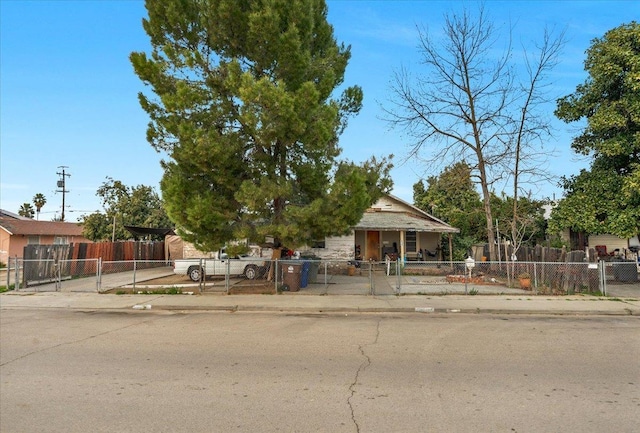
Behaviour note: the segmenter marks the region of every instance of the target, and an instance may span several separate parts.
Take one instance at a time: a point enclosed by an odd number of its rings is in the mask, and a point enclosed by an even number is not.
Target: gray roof
[[[376,212],[365,212],[361,220],[354,228],[358,230],[402,231],[430,232],[443,233],[458,233],[459,229],[453,227],[427,214],[423,216],[406,212],[398,212],[378,211]]]

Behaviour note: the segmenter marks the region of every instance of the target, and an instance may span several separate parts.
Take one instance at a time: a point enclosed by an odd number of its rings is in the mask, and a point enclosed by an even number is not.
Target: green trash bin
[[[310,284],[317,283],[318,276],[320,264],[320,260],[314,259],[316,260],[311,260],[309,261],[310,265],[309,264],[308,283]]]

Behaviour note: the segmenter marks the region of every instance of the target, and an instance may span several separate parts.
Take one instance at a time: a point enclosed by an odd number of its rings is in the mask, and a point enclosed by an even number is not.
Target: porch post
[[[452,252],[453,248],[452,243],[452,234],[450,233],[448,233],[449,249],[449,259],[452,267],[453,261],[453,256]]]

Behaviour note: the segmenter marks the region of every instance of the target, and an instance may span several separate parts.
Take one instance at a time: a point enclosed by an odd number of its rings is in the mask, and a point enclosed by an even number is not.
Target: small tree
[[[21,206],[18,213],[21,216],[33,219],[35,215],[35,211],[33,207],[30,203],[24,202]]]
[[[143,185],[139,185],[135,187],[128,187],[121,182],[108,177],[98,189],[96,195],[101,197],[105,213],[97,212],[83,217],[83,234],[86,238],[94,241],[131,239],[132,235],[125,229],[125,225],[156,228],[169,228],[174,226],[164,211],[163,203],[153,188]]]
[[[499,233],[510,241],[512,249],[512,254],[516,254],[523,245],[533,246],[544,240],[545,236],[546,223],[544,219],[544,211],[543,206],[546,201],[533,199],[531,194],[519,195],[517,205],[514,205],[514,197],[503,195],[501,197],[494,195],[492,200],[495,219]],[[514,219],[513,213],[514,208],[518,212]]]
[[[47,201],[45,196],[41,193],[37,193],[32,199],[33,203],[36,208],[37,216],[38,221],[39,219],[39,214],[42,208],[46,203]]]
[[[115,235],[113,231],[113,223],[104,213],[98,212],[93,213],[82,217],[83,236],[86,238],[95,242],[102,241],[107,241],[115,238]],[[118,236],[120,236],[122,232],[118,231]]]
[[[438,176],[432,176],[427,179],[427,188],[421,180],[413,186],[414,194],[413,199],[415,206],[431,214],[453,226],[460,229],[460,233],[453,237],[453,259],[458,260],[464,260],[467,256],[469,250],[472,245],[486,238],[486,229],[482,201],[471,179],[471,167],[463,161],[448,167]],[[448,249],[448,243],[443,245]]]

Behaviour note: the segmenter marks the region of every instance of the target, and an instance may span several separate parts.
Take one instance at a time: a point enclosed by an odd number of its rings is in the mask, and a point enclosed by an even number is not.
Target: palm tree
[[[20,208],[19,212],[18,212],[20,216],[21,216],[33,219],[35,211],[30,203],[23,203]]]
[[[37,218],[39,221],[39,214],[41,210],[41,208],[45,205],[47,201],[45,196],[41,193],[37,193],[33,198],[33,204],[35,205],[37,214]]]

